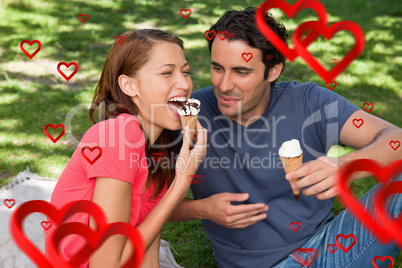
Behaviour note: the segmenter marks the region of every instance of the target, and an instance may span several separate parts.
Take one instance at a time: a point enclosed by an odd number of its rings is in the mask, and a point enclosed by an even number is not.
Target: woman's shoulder
[[[115,142],[119,144],[134,143],[139,147],[145,146],[145,136],[142,130],[138,119],[134,116],[126,113],[122,113],[116,117],[101,121],[95,124],[89,128],[83,137],[81,141],[83,143],[97,142],[101,143],[107,141],[109,144]]]

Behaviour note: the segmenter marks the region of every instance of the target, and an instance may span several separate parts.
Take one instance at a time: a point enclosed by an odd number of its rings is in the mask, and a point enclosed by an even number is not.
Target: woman
[[[191,180],[206,152],[206,132],[197,121],[197,143],[190,151],[189,130],[185,129],[182,147],[174,171],[171,163],[175,157],[176,146],[173,131],[182,128],[177,110],[182,102],[189,98],[192,91],[192,81],[189,74],[189,66],[184,57],[182,40],[163,31],[150,29],[125,32],[125,42],[120,45],[114,42],[103,69],[100,80],[97,86],[89,113],[91,121],[95,124],[85,134],[61,176],[52,195],[51,202],[57,209],[69,202],[77,200],[92,200],[103,209],[108,222],[127,222],[137,227],[144,239],[147,252],[142,267],[159,267],[159,234],[164,224],[178,204],[185,196],[191,184]],[[119,267],[130,258],[131,244],[121,235],[110,237],[81,267]],[[70,259],[85,242],[83,238],[71,234],[61,243],[62,255]],[[82,222],[95,229],[97,224],[88,214],[79,213],[70,217],[68,222]],[[96,123],[93,116],[97,106],[102,122]],[[45,233],[47,242],[53,230]],[[83,149],[84,145],[92,148],[87,150]],[[95,161],[95,155],[102,155]],[[88,161],[84,156],[95,162]],[[95,146],[102,148],[95,150]]]

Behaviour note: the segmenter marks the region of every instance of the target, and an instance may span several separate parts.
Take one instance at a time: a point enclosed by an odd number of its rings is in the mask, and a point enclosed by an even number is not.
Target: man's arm
[[[377,117],[359,110],[353,113],[348,119],[342,128],[340,135],[340,140],[341,144],[357,149],[356,151],[346,154],[338,159],[334,159],[326,157],[322,157],[304,164],[297,170],[286,175],[287,180],[304,177],[292,185],[293,188],[300,189],[304,187],[311,186],[303,190],[303,194],[307,196],[314,195],[319,199],[328,199],[337,195],[336,180],[335,176],[340,166],[350,161],[357,159],[371,159],[377,161],[383,165],[386,165],[398,159],[402,159],[402,150],[393,150],[389,144],[392,141],[402,141],[402,130],[388,122]],[[363,119],[363,125],[357,129],[353,123],[353,119]],[[361,172],[353,179],[359,179],[367,176],[367,173]]]
[[[257,222],[258,221],[266,218],[266,214],[264,212],[268,210],[268,206],[263,203],[238,205],[231,205],[232,201],[242,202],[248,199],[248,194],[228,193],[219,193],[203,199],[195,200],[186,199],[181,202],[170,218],[170,221],[185,221],[201,219],[209,220],[228,228],[244,228]]]

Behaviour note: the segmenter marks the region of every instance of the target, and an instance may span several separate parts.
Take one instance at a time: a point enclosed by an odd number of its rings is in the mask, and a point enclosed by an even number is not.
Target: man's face
[[[259,49],[253,48],[249,46],[243,41],[228,41],[215,38],[212,45],[211,52],[211,80],[215,96],[217,100],[219,110],[222,114],[243,125],[249,125],[260,117],[264,112],[269,101],[269,94],[270,84],[269,79],[264,80],[264,74],[265,66],[261,59],[262,55]],[[243,53],[252,53],[252,57],[247,63],[242,56]],[[249,59],[250,55],[244,55],[245,59]]]

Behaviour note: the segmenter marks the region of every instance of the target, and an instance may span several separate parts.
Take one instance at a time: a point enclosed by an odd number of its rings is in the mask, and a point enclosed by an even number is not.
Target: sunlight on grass
[[[85,108],[74,113],[71,126],[66,129],[78,142],[92,124],[88,117],[88,108],[107,56],[116,35],[120,35],[129,30],[143,28],[159,28],[177,35],[185,41],[185,55],[194,73],[192,78],[195,90],[210,85],[210,57],[204,33],[226,10],[255,6],[261,2],[249,0],[214,1],[210,0],[200,1],[141,0],[131,1],[82,1],[0,0],[0,129],[0,172],[14,176],[27,167],[41,176],[59,178],[75,149],[74,145],[68,144],[66,134],[55,144],[45,135],[43,129],[46,124],[65,123],[66,116],[72,109],[84,104]],[[366,41],[365,50],[335,79],[339,85],[333,90],[361,108],[364,102],[373,102],[375,107],[370,113],[378,116],[398,126],[402,126],[401,108],[402,86],[400,79],[402,71],[402,49],[400,27],[402,21],[399,1],[361,0],[351,1],[343,0],[337,1],[321,0],[328,12],[329,24],[343,20],[355,21],[364,29]],[[176,260],[186,268],[205,267],[216,267],[212,249],[199,221],[168,223],[163,230],[163,238],[171,243]],[[307,49],[329,71],[334,65],[330,59],[342,59],[356,42],[350,32],[340,31],[327,41],[322,35]],[[287,68],[277,81],[315,82],[326,89],[325,82],[299,57],[293,62],[287,62]],[[312,9],[306,9],[291,18],[277,8],[271,10],[275,17],[284,23],[289,32],[289,44],[293,49],[292,36],[294,29],[304,21],[317,20],[317,15]],[[81,69],[69,82],[65,81],[55,69],[60,61],[68,62],[76,61]],[[19,48],[20,42],[25,39],[42,41],[42,49],[31,61]],[[354,183],[353,188],[359,196],[368,191],[375,181],[368,179]],[[336,157],[352,151],[349,147],[333,146],[327,156]],[[181,8],[194,10],[188,19],[184,19],[179,12]],[[82,24],[76,16],[81,13],[90,15],[88,21]],[[395,260],[394,268],[402,268],[401,253]],[[344,209],[336,201],[333,212],[338,213]],[[0,185],[7,183],[10,179],[0,180]],[[293,5],[298,0],[287,0]]]

